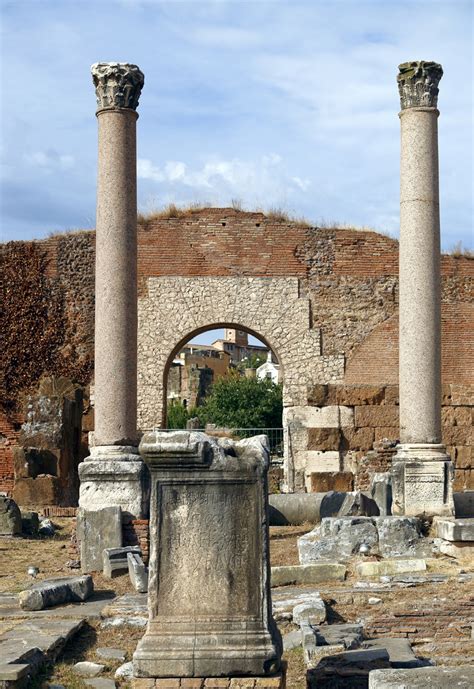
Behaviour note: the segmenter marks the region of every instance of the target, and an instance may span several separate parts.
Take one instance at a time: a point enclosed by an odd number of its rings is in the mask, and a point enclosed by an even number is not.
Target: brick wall
[[[288,403],[300,404],[313,384],[338,379],[337,356],[346,355],[345,383],[384,385],[397,383],[398,243],[393,239],[368,231],[309,228],[299,223],[277,222],[259,213],[247,213],[229,209],[206,209],[183,217],[155,219],[138,227],[138,269],[141,299],[146,299],[153,281],[174,278],[269,279],[297,283],[297,299],[286,304],[286,294],[272,294],[281,306],[277,321],[265,334],[270,342],[281,326],[292,346],[290,355],[299,383]],[[0,490],[11,490],[13,473],[11,448],[23,418],[23,404],[26,394],[35,392],[42,375],[60,375],[84,386],[90,383],[93,365],[95,232],[89,231],[57,236],[35,242],[12,242],[2,247],[2,270],[5,280],[7,346],[3,350],[2,366],[6,374],[0,396],[9,403],[0,412]],[[443,294],[443,383],[462,385],[474,380],[474,261],[464,257],[442,257]],[[161,342],[154,322],[149,324],[157,345],[164,345],[163,358],[177,342]],[[160,379],[155,390],[144,390],[162,405],[163,387]],[[166,294],[161,300],[160,318],[166,321]],[[183,303],[186,311],[194,296],[192,290]],[[233,294],[227,293],[224,304],[235,305]],[[257,296],[263,314],[265,291]],[[461,452],[457,461],[467,464],[466,453]],[[313,366],[316,357],[321,355],[321,365]],[[238,282],[232,289],[239,293]],[[176,308],[170,299],[168,308]],[[298,330],[304,321],[306,330]],[[197,284],[197,296],[202,286]]]

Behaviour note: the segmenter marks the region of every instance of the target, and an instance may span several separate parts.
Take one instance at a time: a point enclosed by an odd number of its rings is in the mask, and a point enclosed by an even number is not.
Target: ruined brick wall
[[[169,355],[186,335],[218,322],[247,326],[283,352],[283,371],[287,378],[286,405],[308,405],[314,383],[372,384],[380,387],[397,383],[398,243],[393,239],[368,231],[309,228],[301,224],[275,221],[259,213],[246,213],[228,209],[209,209],[178,218],[157,218],[138,228],[138,245],[142,363],[140,389],[143,427],[155,424],[163,402],[163,375]],[[27,394],[34,394],[44,374],[62,376],[86,386],[92,377],[94,320],[94,232],[79,232],[35,242],[12,242],[2,248],[2,270],[6,292],[1,301],[5,306],[2,394],[4,406],[0,414],[0,489],[12,490],[12,448],[17,440]],[[474,261],[464,257],[445,256],[442,260],[443,284],[443,383],[462,386],[474,380]],[[93,414],[88,410],[84,428],[92,430]],[[456,431],[450,446],[466,447],[456,440]],[[169,320],[177,328],[162,327]],[[149,364],[154,358],[160,366]]]

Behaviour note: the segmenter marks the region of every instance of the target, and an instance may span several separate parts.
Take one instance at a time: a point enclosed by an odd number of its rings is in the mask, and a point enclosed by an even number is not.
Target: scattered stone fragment
[[[135,554],[141,556],[141,550],[139,546],[128,546],[124,547],[104,548],[102,554],[103,570],[103,574],[105,577],[112,578],[117,575],[129,571],[128,554]]]
[[[93,581],[90,575],[83,576],[58,578],[40,581],[32,585],[31,588],[23,591],[18,595],[20,607],[25,610],[34,611],[69,602],[83,602],[93,594]]]
[[[271,567],[271,581],[272,587],[283,586],[291,584],[304,585],[318,584],[322,582],[331,580],[342,581],[345,579],[346,571],[345,565],[337,563],[322,562],[314,564],[308,564],[281,566]]]
[[[124,678],[129,679],[133,677],[133,662],[127,662],[118,667],[114,675],[116,679]]]
[[[30,664],[26,663],[8,663],[0,662],[0,686],[16,686],[9,683],[15,683],[20,680],[24,680],[28,675],[31,668]]]
[[[389,653],[384,649],[360,649],[327,656],[321,659],[316,667],[308,671],[307,678],[308,689],[315,689],[324,686],[337,686],[358,687],[367,686],[367,677],[372,670],[382,668],[390,668]]]
[[[352,492],[348,492],[340,509],[338,515],[339,517],[376,516],[380,514],[379,508],[371,496],[363,492],[357,491]]]
[[[368,604],[371,605],[377,605],[381,603],[382,603],[382,599],[375,597],[369,597],[368,600]]]
[[[0,536],[11,536],[20,535],[22,531],[22,526],[21,513],[19,508],[15,501],[3,494],[0,494]]]
[[[369,689],[399,689],[402,687],[408,687],[413,689],[446,689],[449,687],[456,687],[456,689],[471,689],[474,685],[474,666],[470,665],[464,665],[455,667],[428,667],[412,669],[380,669],[370,672],[369,677]]]
[[[324,601],[315,597],[312,602],[301,603],[295,606],[293,610],[293,620],[294,624],[299,624],[306,623],[310,625],[321,624],[326,620],[326,607]]]
[[[147,592],[148,588],[148,571],[139,553],[131,552],[127,553],[128,570],[131,582],[135,590],[141,593]]]
[[[389,472],[383,473],[374,473],[371,480],[370,491],[371,497],[375,502],[379,510],[379,515],[384,516],[391,515],[392,501],[392,493],[391,476]]]
[[[115,648],[104,647],[100,647],[96,649],[96,653],[100,658],[107,659],[122,661],[126,659],[126,654],[123,650]]]
[[[39,535],[47,537],[52,537],[55,533],[55,528],[51,520],[47,518],[40,518],[40,523],[38,531]]]
[[[457,542],[442,542],[439,547],[441,553],[448,556],[464,562],[474,562],[474,542],[467,542],[459,541]]]
[[[378,541],[377,531],[371,517],[352,517],[340,518],[324,518],[320,525],[307,534],[301,536],[298,540],[299,559],[301,564],[313,564],[321,560],[325,561],[338,562],[350,559],[355,554],[359,554],[361,545],[365,544],[371,549],[376,549]]]
[[[73,672],[83,677],[95,677],[101,673],[102,673],[105,668],[104,665],[88,661],[82,661],[73,665]]]
[[[273,615],[276,621],[288,620],[291,621],[293,617],[293,610],[295,606],[304,603],[312,605],[313,603],[317,605],[321,598],[319,591],[313,591],[306,589],[292,589],[289,591],[282,589],[280,596],[278,591],[274,591],[272,598]]]
[[[434,524],[436,531],[438,537],[449,541],[474,541],[474,518],[452,519],[438,517],[434,519]]]
[[[356,565],[356,571],[358,576],[363,577],[371,577],[409,572],[423,571],[426,570],[426,561],[422,559],[402,559],[385,560],[378,562],[367,562]]]
[[[111,617],[106,619],[102,621],[100,626],[103,628],[112,627],[118,627],[127,625],[133,627],[145,628],[148,623],[148,617],[130,616],[132,617]]]

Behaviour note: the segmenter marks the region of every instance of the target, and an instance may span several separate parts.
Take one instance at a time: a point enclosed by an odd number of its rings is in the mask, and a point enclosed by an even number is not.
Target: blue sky
[[[145,84],[139,108],[138,135],[139,208],[145,211],[170,203],[204,202],[213,205],[229,205],[236,198],[246,207],[279,207],[310,220],[369,226],[397,236],[399,213],[399,100],[395,81],[398,63],[416,58],[441,62],[445,73],[439,88],[442,243],[447,250],[460,240],[465,247],[473,247],[472,95],[472,2],[468,0],[383,1],[334,0],[330,2],[287,0],[161,2],[149,0],[0,0],[2,15],[1,65],[2,79],[1,157],[2,161],[2,240],[37,238],[54,231],[95,226],[96,137],[95,100],[89,66],[95,61],[127,61],[137,63],[145,74]]]

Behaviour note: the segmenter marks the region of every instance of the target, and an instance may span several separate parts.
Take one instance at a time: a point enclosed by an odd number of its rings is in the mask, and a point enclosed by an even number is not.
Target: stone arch
[[[258,336],[274,350],[284,371],[283,384],[283,407],[304,407],[307,403],[308,389],[316,383],[342,382],[344,373],[344,356],[322,356],[320,329],[312,327],[310,299],[300,294],[299,278],[251,277],[196,277],[164,276],[148,278],[146,293],[138,299],[138,426],[141,431],[163,425],[165,387],[164,378],[170,357],[189,337],[214,327],[236,326]],[[286,458],[286,474],[290,471],[291,458]]]

